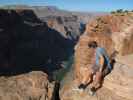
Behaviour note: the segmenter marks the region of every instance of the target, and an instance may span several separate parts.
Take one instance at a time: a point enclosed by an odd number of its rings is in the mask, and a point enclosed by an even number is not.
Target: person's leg
[[[90,95],[94,95],[97,89],[101,87],[102,79],[102,73],[98,71],[97,73],[96,71],[95,77],[91,86],[90,90],[89,94],[90,92]]]
[[[92,75],[93,77],[92,70],[90,69],[84,69],[84,73],[83,71],[82,76],[83,74],[81,84],[80,83],[79,88],[81,88],[85,89],[87,86],[92,80]]]
[[[94,95],[95,91],[99,88],[101,87],[104,77],[110,73],[111,72],[107,67],[102,71],[104,72],[101,72],[97,71],[95,75],[95,77],[93,81],[92,85],[90,89],[90,94],[93,95]]]
[[[96,89],[97,89],[101,86],[102,80],[102,73],[100,72],[96,72],[95,77],[93,81],[92,86],[93,87]]]
[[[105,76],[109,74],[110,72],[111,71],[107,68],[106,68],[102,71],[104,72],[101,72],[97,71],[95,75],[95,77],[93,81],[92,86],[93,87],[96,89],[100,88],[102,84],[102,82]]]
[[[92,70],[88,70],[90,71],[86,71],[86,73],[84,73],[84,76],[82,80],[82,83],[87,84],[91,82],[92,81],[92,77],[93,75]]]
[[[111,69],[110,71],[107,67],[103,70],[102,75],[103,78],[111,72]]]

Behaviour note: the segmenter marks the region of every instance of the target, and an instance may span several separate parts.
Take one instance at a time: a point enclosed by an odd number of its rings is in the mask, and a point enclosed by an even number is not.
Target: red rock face
[[[119,15],[115,16],[117,15],[109,15],[105,16],[99,17],[94,20],[87,25],[86,28],[86,35],[95,34],[100,34],[104,35],[102,37],[103,37],[108,34],[108,37],[112,39],[112,44],[114,45],[113,48],[118,51],[120,55],[124,55],[128,54],[133,53],[133,45],[131,44],[132,40],[131,37],[132,39],[133,29],[133,25],[132,27],[133,22],[132,15],[122,15],[124,16]],[[96,37],[98,37],[102,39],[102,38],[98,36]],[[128,50],[125,49],[129,48],[128,49]],[[108,42],[107,40],[106,42]],[[107,46],[106,44],[105,46]],[[109,48],[111,48],[110,46]]]
[[[88,43],[91,41],[98,41],[96,42],[100,45],[98,46],[104,47],[107,51],[109,55],[111,55],[113,50],[113,43],[111,37],[107,34],[102,34],[92,33],[94,34],[90,34],[86,36],[85,35],[81,36],[79,41],[75,50],[76,50],[75,53],[75,69],[76,73],[75,71],[76,77],[78,73],[78,77],[79,76],[81,76],[79,73],[80,73],[80,69],[81,67],[85,67],[85,66],[89,67],[88,65],[94,64],[90,62],[94,59],[93,51],[95,50],[90,50],[88,47]]]
[[[94,20],[91,20],[93,21],[89,23],[86,27],[86,32],[91,32],[104,33],[109,34],[115,32],[120,32],[121,30],[122,23],[123,24],[127,23],[128,18],[126,17],[128,16],[120,16],[108,15],[106,16],[99,17]]]
[[[84,73],[82,71],[82,73],[80,72],[81,68],[86,66],[90,67],[90,61],[95,58],[94,57],[91,50],[89,50],[88,45],[89,41],[96,41],[100,47],[104,47],[109,55],[110,56],[115,50],[118,51],[119,55],[125,55],[133,53],[133,46],[132,42],[133,38],[133,20],[131,16],[126,16],[128,15],[122,16],[109,15],[105,16],[99,17],[94,20],[86,26],[86,30],[84,34],[80,37],[79,41],[76,46],[75,51],[75,65],[74,63],[75,71],[75,76],[77,80],[81,80],[82,78],[79,76],[84,76],[80,74]],[[85,73],[84,75],[85,76]]]
[[[60,94],[61,100],[108,100],[106,99],[113,100],[132,100],[132,96],[133,86],[131,85],[133,81],[133,75],[132,73],[133,69],[132,64],[133,66],[132,59],[133,55],[128,55],[132,53],[133,53],[133,43],[132,45],[133,39],[133,18],[129,15],[119,16],[121,15],[115,16],[117,15],[110,15],[108,16],[104,16],[94,20],[86,26],[86,31],[80,38],[75,48],[75,57],[74,70],[75,80],[71,79],[67,80],[65,80],[66,82],[62,88],[60,92]],[[90,67],[91,62],[94,58],[93,53],[88,46],[89,41],[97,41],[98,45],[105,48],[110,56],[114,50],[116,50],[120,53],[116,59],[116,63],[115,63],[112,71],[109,75],[105,77],[103,85],[96,93],[96,96],[90,96],[88,91],[90,86],[90,85],[87,87],[85,91],[81,92],[75,90],[80,85],[78,84],[82,81],[80,80],[87,75],[85,74],[90,72],[88,71],[90,70],[85,71],[81,71],[81,68],[88,67],[88,70]],[[120,56],[123,55],[127,55],[127,57],[125,56]],[[68,78],[67,76],[66,79]]]

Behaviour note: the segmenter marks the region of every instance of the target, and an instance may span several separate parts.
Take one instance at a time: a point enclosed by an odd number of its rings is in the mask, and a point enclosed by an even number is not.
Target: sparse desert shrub
[[[123,12],[127,13],[130,11],[126,10]]]
[[[115,14],[116,12],[115,11],[111,11],[111,14]]]
[[[123,13],[123,9],[119,9],[115,12],[119,13]]]

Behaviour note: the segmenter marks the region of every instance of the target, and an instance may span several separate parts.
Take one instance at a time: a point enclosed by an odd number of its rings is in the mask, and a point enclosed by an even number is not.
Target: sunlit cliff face
[[[124,55],[128,54],[133,53],[133,45],[131,44],[132,42],[133,32],[133,28],[132,24],[133,24],[132,14],[126,14],[124,15],[109,15],[96,18],[96,20],[92,20],[91,22],[86,25],[86,32],[85,30],[86,35],[92,35],[94,34],[95,36],[95,38],[100,39],[100,41],[103,41],[101,45],[109,41],[108,39],[108,41],[104,40],[104,36],[105,38],[106,36],[111,39],[112,42],[110,42],[110,47],[108,48],[113,48],[113,49],[118,51],[120,55]],[[101,36],[97,36],[95,34],[100,35],[98,34],[102,34]],[[108,45],[103,45],[106,46]],[[128,47],[128,51],[127,49]]]

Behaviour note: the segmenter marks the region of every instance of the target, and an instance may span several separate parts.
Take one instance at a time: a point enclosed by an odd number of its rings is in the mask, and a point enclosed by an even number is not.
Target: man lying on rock
[[[92,41],[88,43],[89,50],[90,49],[94,50],[94,56],[93,65],[92,63],[90,67],[90,64],[88,67],[89,73],[86,73],[85,77],[82,79],[81,83],[78,87],[79,89],[83,89],[84,90],[91,82],[91,85],[89,87],[89,91],[90,95],[94,95],[96,90],[101,87],[101,83],[102,83],[104,77],[111,72],[112,68],[111,63],[110,65],[110,60],[107,53],[105,49],[101,47],[99,47],[96,41]]]

